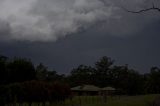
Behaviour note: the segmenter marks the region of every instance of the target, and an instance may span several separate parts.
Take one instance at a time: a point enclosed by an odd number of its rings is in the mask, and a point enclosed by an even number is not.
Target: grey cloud
[[[60,0],[28,0],[7,0],[3,1],[1,0],[0,9],[0,19],[2,19],[6,21],[10,24],[11,30],[12,35],[10,39],[20,40],[39,41],[54,41],[61,37],[80,31],[82,29],[86,29],[91,26],[97,23],[98,22],[106,20],[111,17],[114,9],[114,7],[108,3],[105,2],[105,3],[99,0]]]
[[[8,37],[10,37],[11,33],[10,35],[11,30],[10,25],[6,22],[4,20],[0,20],[0,38],[4,40],[5,41],[7,41]]]
[[[136,33],[143,29],[147,25],[159,20],[159,15],[155,12],[149,12],[146,14],[139,14],[135,15],[135,14],[128,13],[120,7],[125,7],[132,10],[136,10],[149,7],[152,5],[152,2],[145,0],[87,0],[32,0],[0,0],[0,19],[4,21],[7,26],[4,26],[4,22],[0,23],[2,27],[0,27],[0,31],[6,32],[10,32],[4,36],[1,34],[0,38],[9,40],[32,41],[55,41],[60,38],[77,33],[81,31],[87,30],[88,28],[92,28],[92,26],[96,26],[98,29],[106,32],[116,36],[127,36],[132,34],[130,33]],[[155,5],[160,4],[160,2],[156,1]]]

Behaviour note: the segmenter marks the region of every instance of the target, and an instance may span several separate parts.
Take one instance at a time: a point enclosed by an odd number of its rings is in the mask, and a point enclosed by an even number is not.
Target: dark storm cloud
[[[90,0],[44,0],[6,0],[0,0],[0,20],[5,21],[3,22],[9,26],[10,34],[6,35],[6,39],[10,40],[29,41],[54,41],[65,36],[78,33],[83,30],[87,30],[93,26],[101,25],[104,27],[100,27],[102,31],[106,31],[116,36],[121,36],[128,35],[131,33],[136,32],[140,30],[145,26],[150,23],[159,19],[159,15],[155,14],[145,14],[144,16],[140,15],[134,16],[124,11],[121,7],[124,7],[130,9],[140,9],[149,7],[152,3],[147,0]],[[4,28],[0,26],[0,30],[4,30]],[[1,40],[5,38],[2,36],[0,36]],[[156,2],[156,5],[160,3]],[[123,27],[120,26],[123,24]]]
[[[86,29],[91,26],[99,22],[108,20],[110,18],[114,18],[114,12],[112,12],[116,9],[114,5],[108,1],[103,2],[100,0],[64,0],[31,0],[0,0],[0,19],[5,21],[10,25],[11,31],[11,36],[8,37],[8,39],[18,40],[39,41],[54,41],[60,38],[70,34],[75,33],[81,30],[82,29]]]

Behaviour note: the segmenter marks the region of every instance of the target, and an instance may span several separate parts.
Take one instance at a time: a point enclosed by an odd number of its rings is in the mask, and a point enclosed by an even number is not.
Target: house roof
[[[99,87],[92,85],[81,85],[83,86],[78,86],[71,88],[71,90],[76,91],[99,91],[101,89]]]
[[[107,91],[112,91],[117,90],[115,88],[111,87],[105,87],[100,90]]]

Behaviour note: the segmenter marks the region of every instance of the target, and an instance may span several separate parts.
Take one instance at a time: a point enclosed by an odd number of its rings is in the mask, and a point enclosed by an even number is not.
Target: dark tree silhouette
[[[11,83],[14,82],[22,82],[26,81],[33,80],[36,78],[36,74],[35,69],[33,64],[30,60],[18,58],[15,58],[14,60],[8,63],[7,67],[9,75],[8,79],[10,83],[11,81]]]
[[[5,84],[6,83],[7,73],[6,64],[7,66],[7,57],[3,56],[0,55],[0,84]]]
[[[77,68],[75,68],[72,70],[68,79],[70,84],[72,85],[70,86],[74,86],[86,84],[91,84],[93,81],[93,76],[92,78],[93,71],[94,69],[92,67],[84,65],[82,65],[78,66]]]
[[[22,106],[19,104],[27,103],[30,105],[28,106],[32,106],[32,103],[35,102],[40,106],[40,103],[43,103],[43,106],[47,106],[44,104],[47,102],[53,103],[51,102],[61,102],[63,101],[70,96],[71,93],[70,88],[67,84],[55,83],[50,83],[42,81],[26,81],[28,82],[18,83],[13,83],[8,85],[2,86],[0,86],[0,106],[5,106],[5,104],[10,104],[12,106],[16,106],[17,102],[19,105],[17,106]]]
[[[41,62],[36,68],[36,76],[37,80],[44,80],[42,81],[46,80],[48,70],[46,66],[44,66]]]
[[[160,93],[160,69],[157,67],[152,67],[150,70],[150,72],[148,76],[147,83],[147,87],[146,87],[148,91],[146,92],[151,93]]]
[[[95,85],[102,87],[109,86],[110,84],[110,71],[113,65],[114,62],[115,61],[110,58],[106,56],[102,56],[104,57],[100,58],[100,60],[95,63],[95,71],[93,72],[93,76],[95,81],[93,82],[98,83]]]
[[[144,87],[143,82],[144,84],[142,75],[139,74],[139,73],[132,69],[129,69],[127,65],[125,66],[115,66],[113,67],[110,75],[112,79],[111,82],[113,85],[115,87],[119,89],[122,89],[123,91],[123,93],[131,95],[140,94],[144,92],[142,92]]]

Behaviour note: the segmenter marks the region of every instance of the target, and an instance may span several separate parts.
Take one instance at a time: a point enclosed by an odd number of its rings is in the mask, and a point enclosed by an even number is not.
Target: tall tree
[[[46,79],[48,75],[48,70],[46,66],[44,66],[41,62],[36,68],[36,76],[37,80],[46,80]]]
[[[7,75],[7,66],[6,68],[7,62],[7,57],[3,56],[0,55],[0,84],[5,84],[6,83]]]
[[[139,94],[143,93],[144,87],[144,83],[143,76],[139,74],[139,73],[132,69],[129,69],[128,66],[114,66],[112,70],[110,75],[112,78],[112,80],[111,81],[114,87],[119,88],[123,91],[124,91],[124,93],[132,95]]]
[[[92,73],[94,69],[91,67],[89,66],[81,65],[79,66],[77,67],[79,68],[74,68],[71,72],[70,76],[69,77],[69,81],[71,85],[71,86],[75,86],[85,84],[92,84],[93,82],[93,80]]]
[[[49,71],[47,72],[47,76],[46,80],[48,81],[55,82],[59,82],[63,83],[66,82],[66,76],[63,74],[58,74],[56,71],[52,70],[53,71]]]
[[[146,88],[147,86],[148,93],[160,93],[160,69],[157,67],[152,67],[150,70],[150,72],[148,76],[148,80],[147,84]]]
[[[100,60],[95,63],[95,71],[93,72],[93,76],[95,80],[94,82],[99,86],[103,87],[106,86],[110,85],[109,81],[110,83],[110,74],[109,76],[110,72],[110,71],[114,62],[111,58],[105,56],[101,58],[100,59]]]
[[[19,58],[15,58],[14,60],[9,62],[7,66],[9,73],[9,79],[8,77],[9,82],[21,82],[35,79],[35,74],[36,76],[35,69],[33,64],[30,60]]]

